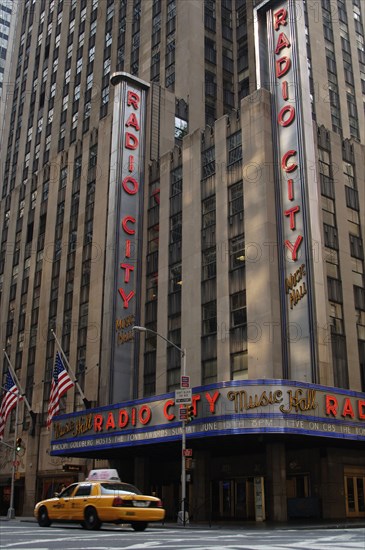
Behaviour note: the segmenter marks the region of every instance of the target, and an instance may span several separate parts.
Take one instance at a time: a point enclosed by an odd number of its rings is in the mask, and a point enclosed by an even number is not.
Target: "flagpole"
[[[74,382],[81,396],[81,397],[86,409],[90,409],[91,407],[91,403],[85,396],[82,390],[72,369],[71,368],[67,358],[55,333],[53,329],[51,329],[51,331],[63,358],[66,364],[69,371],[73,378],[73,382]]]
[[[18,415],[19,401],[19,393],[17,396],[16,409],[15,418],[14,435],[13,458],[12,463],[11,486],[10,501],[9,508],[7,514],[7,518],[8,520],[16,518],[15,517],[14,500],[15,478],[16,465],[17,455],[16,447],[17,441]]]
[[[32,420],[32,428],[31,433],[32,437],[35,433],[36,415],[36,414],[32,409],[26,397],[26,395],[21,386],[11,362],[9,357],[5,349],[3,349],[3,351],[8,363],[9,369],[16,385],[17,385],[20,394],[23,399],[26,406],[28,410]]]

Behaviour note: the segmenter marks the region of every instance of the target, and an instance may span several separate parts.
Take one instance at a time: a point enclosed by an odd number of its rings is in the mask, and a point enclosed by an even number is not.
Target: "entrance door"
[[[345,471],[345,481],[346,513],[347,517],[365,517],[365,472],[353,472],[353,473]]]
[[[254,489],[253,478],[224,480],[213,482],[212,489],[212,518],[218,520],[226,519],[237,520],[249,520],[255,518]]]

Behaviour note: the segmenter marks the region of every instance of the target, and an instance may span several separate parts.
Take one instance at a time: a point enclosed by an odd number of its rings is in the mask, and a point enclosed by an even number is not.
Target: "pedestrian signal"
[[[18,437],[16,441],[16,452],[20,452],[21,451],[23,447],[22,442],[22,438]]]

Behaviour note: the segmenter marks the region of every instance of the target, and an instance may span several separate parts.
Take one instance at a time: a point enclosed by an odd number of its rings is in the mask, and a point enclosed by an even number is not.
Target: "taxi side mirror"
[[[57,497],[58,498],[60,494],[58,492],[54,492],[54,497]]]

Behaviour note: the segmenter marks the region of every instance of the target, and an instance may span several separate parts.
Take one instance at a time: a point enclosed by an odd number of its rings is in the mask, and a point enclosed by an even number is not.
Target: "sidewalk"
[[[307,519],[300,521],[296,520],[285,522],[247,522],[238,523],[226,522],[213,522],[215,523],[203,522],[196,523],[194,522],[188,523],[185,527],[175,522],[170,521],[162,523],[150,523],[149,528],[156,527],[170,529],[194,529],[217,530],[227,529],[238,530],[296,530],[301,529],[305,530],[326,529],[342,529],[365,528],[365,518],[351,520],[347,519],[329,520],[315,520]],[[13,522],[36,523],[35,517],[18,517],[8,520],[6,516],[0,516],[0,522]],[[105,522],[104,526],[109,525]]]

